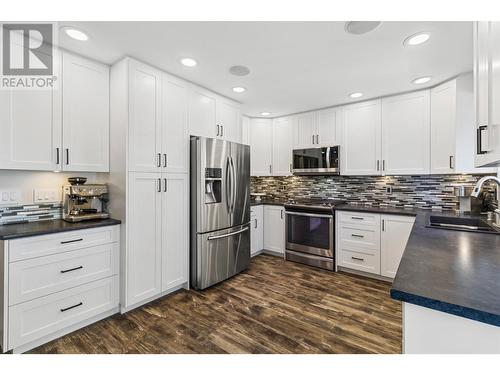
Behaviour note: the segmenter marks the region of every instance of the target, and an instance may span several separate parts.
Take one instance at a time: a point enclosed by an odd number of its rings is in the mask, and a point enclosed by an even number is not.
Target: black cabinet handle
[[[351,259],[355,260],[364,261],[364,259],[362,258],[355,257],[351,257]]]
[[[66,308],[61,308],[60,311],[63,312],[70,310],[83,305],[83,302],[81,302],[79,303],[74,305]]]
[[[56,149],[56,164],[59,165],[60,163],[60,149],[58,146]]]
[[[382,160],[382,170],[385,171],[385,160],[386,159]]]
[[[60,273],[62,273],[62,274],[78,270],[83,269],[83,266],[79,266],[77,267],[65,270],[61,270]]]
[[[64,241],[59,242],[62,244],[74,243],[75,242],[83,241],[83,238],[81,238],[77,239]]]
[[[224,128],[221,124],[221,136],[223,136],[223,128]]]
[[[158,178],[158,192],[161,192],[161,178]]]
[[[168,191],[167,186],[167,178],[164,178],[164,192],[167,192]]]
[[[217,136],[221,135],[220,134],[220,125],[217,124]]]
[[[161,154],[159,153],[157,153],[157,167],[161,167]]]
[[[167,167],[167,154],[166,153],[162,155],[164,155],[164,167]]]
[[[364,236],[362,235],[355,234],[351,234],[352,237],[360,238],[364,238]]]
[[[66,165],[69,165],[69,148],[66,148]]]
[[[351,219],[358,220],[365,220],[363,219],[365,218],[361,217],[352,216]]]
[[[377,167],[376,168],[378,172],[380,169],[380,160],[377,160],[377,164],[376,162]]]
[[[487,126],[485,125],[481,126],[480,125],[477,129],[477,151],[476,149],[477,154],[483,154],[487,153],[487,151],[483,151],[482,148],[482,131],[487,129]]]
[[[257,219],[254,219],[255,223],[255,230],[257,227]]]
[[[385,219],[382,219],[382,231],[385,231]]]
[[[449,168],[451,169],[455,168],[453,166],[453,160],[454,156],[452,155],[450,155],[449,158]]]

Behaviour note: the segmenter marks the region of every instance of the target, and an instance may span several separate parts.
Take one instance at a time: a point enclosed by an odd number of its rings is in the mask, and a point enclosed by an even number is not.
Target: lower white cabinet
[[[263,206],[253,206],[251,209],[251,257],[262,251],[264,246],[263,243],[264,236],[263,215]]]
[[[264,223],[265,227],[264,234],[264,249],[271,252],[284,254],[285,244],[285,218],[284,207],[282,206],[264,205]]]
[[[373,213],[365,213],[346,211],[338,211],[336,225],[336,253],[337,265],[345,269],[349,269],[394,279],[415,220],[414,216],[392,215],[384,215]]]
[[[16,239],[0,242],[0,283],[0,344],[3,351],[24,352],[117,312],[119,307],[119,225],[110,226]],[[36,242],[41,248],[36,252]]]

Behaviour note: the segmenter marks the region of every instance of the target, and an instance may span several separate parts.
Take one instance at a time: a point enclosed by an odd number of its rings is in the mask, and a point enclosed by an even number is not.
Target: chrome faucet
[[[471,196],[477,198],[484,184],[485,183],[489,181],[494,181],[498,185],[497,190],[497,204],[499,204],[500,205],[499,199],[500,195],[500,180],[498,177],[494,176],[485,176],[480,179],[475,186],[472,193],[471,192]],[[500,209],[498,208],[494,210],[494,221],[493,225],[500,227]]]

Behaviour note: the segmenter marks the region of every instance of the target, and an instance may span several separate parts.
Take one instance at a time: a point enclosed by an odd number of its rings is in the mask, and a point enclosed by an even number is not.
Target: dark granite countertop
[[[409,215],[417,216],[391,289],[391,298],[494,325],[500,327],[500,235],[492,233],[479,233],[431,228],[426,227],[431,215],[444,216],[470,216],[468,215],[459,215],[451,211],[434,211],[419,209],[409,209],[390,207],[381,207],[346,204],[337,208],[339,210]]]
[[[347,203],[341,205],[335,206],[335,210],[342,211],[365,212],[370,213],[391,214],[395,215],[416,216],[421,211],[426,211],[422,210],[413,208],[408,208],[385,206],[375,206],[359,204]]]
[[[70,223],[59,219],[57,220],[50,220],[16,224],[0,225],[0,240],[10,240],[25,237],[40,235],[77,230],[108,226],[120,224],[120,220],[110,218],[108,219],[101,219],[85,221],[74,223]]]
[[[287,200],[286,199],[280,200],[270,200],[262,199],[261,201],[257,202],[253,200],[251,200],[251,206],[268,205],[283,206]]]

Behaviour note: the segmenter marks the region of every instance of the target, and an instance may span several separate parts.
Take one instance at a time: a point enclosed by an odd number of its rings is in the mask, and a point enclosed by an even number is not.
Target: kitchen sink
[[[485,221],[479,218],[465,217],[441,216],[430,216],[429,223],[426,227],[435,228],[453,230],[473,232],[500,234],[500,231],[497,230]]]

